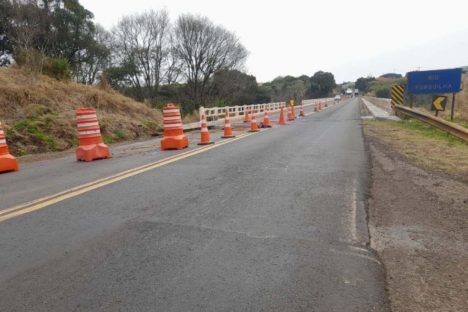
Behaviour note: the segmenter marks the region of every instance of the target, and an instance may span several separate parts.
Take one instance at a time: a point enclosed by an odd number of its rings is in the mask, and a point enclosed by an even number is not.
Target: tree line
[[[45,73],[59,79],[71,79],[84,84],[98,84],[109,85],[128,96],[157,105],[170,101],[181,103],[185,112],[190,112],[200,106],[227,105],[237,105],[284,100],[288,98],[321,97],[329,95],[336,84],[331,73],[318,72],[311,77],[280,77],[267,84],[258,84],[256,78],[243,72],[248,53],[236,34],[202,16],[187,14],[180,15],[173,22],[166,10],[150,11],[122,17],[110,31],[93,22],[94,15],[76,0],[0,0],[0,65],[7,65],[14,60],[19,65],[37,72]]]

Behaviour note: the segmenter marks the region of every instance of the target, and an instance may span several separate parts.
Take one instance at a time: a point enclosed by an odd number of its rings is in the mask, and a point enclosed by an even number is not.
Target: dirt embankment
[[[0,68],[0,119],[6,128],[7,137],[10,149],[13,154],[18,156],[27,154],[66,150],[78,144],[76,128],[75,110],[81,107],[96,107],[104,140],[108,143],[134,139],[140,137],[146,137],[156,134],[160,131],[161,115],[159,111],[143,103],[137,102],[110,89],[106,89],[69,82],[62,82],[46,76],[29,74],[22,70],[14,68]]]
[[[459,154],[460,145],[415,134],[413,130],[390,125],[383,127],[370,122],[365,127],[365,133],[371,156],[372,172],[371,198],[369,202],[369,226],[372,246],[378,253],[386,268],[387,288],[393,311],[427,312],[432,311],[465,311],[468,304],[468,185],[466,178],[468,171],[468,153]],[[436,163],[449,162],[452,155],[459,155],[460,164],[466,163],[456,173],[451,166],[435,166]],[[412,148],[406,146],[412,142],[419,142],[419,148],[424,144],[431,144],[430,149]],[[439,151],[439,157],[428,157],[428,151]],[[444,160],[444,153],[450,158]],[[417,159],[426,159],[422,163]]]

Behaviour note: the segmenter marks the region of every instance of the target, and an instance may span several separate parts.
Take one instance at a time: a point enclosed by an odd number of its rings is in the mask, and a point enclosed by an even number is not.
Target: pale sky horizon
[[[303,1],[293,0],[281,3],[269,1],[240,0],[227,2],[212,0],[167,0],[155,1],[133,0],[129,8],[128,1],[118,0],[111,1],[79,0],[83,6],[94,13],[96,22],[110,30],[122,16],[151,10],[167,9],[173,22],[179,14],[189,13],[202,15],[236,33],[249,52],[246,68],[247,73],[255,75],[258,82],[267,82],[279,76],[291,75],[296,76],[304,74],[310,76],[319,70],[332,72],[337,82],[353,81],[362,76],[377,76],[390,72],[396,72],[404,75],[408,71],[468,66],[468,1],[456,0],[447,0],[443,2],[432,0],[416,0],[412,1],[394,0],[383,5],[381,1],[364,0],[346,1],[337,0],[317,1]]]

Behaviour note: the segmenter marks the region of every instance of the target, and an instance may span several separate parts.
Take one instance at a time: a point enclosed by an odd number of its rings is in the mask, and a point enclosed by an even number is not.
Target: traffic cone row
[[[82,108],[76,111],[79,145],[76,151],[76,159],[83,161],[92,161],[98,159],[103,159],[112,157],[108,146],[103,142],[97,116],[96,110],[92,108]],[[163,110],[164,135],[160,143],[161,150],[180,149],[186,148],[189,144],[188,137],[184,134],[180,111],[174,104],[170,103]],[[10,154],[8,148],[4,128],[0,122],[0,172],[13,171],[19,171],[18,162],[15,157]],[[201,120],[201,137],[199,145],[206,145],[215,143],[210,138],[207,124],[206,115],[202,113]],[[259,132],[255,110],[245,110],[244,122],[250,121],[250,132]],[[229,112],[225,114],[224,134],[222,138],[234,138]],[[272,127],[268,112],[265,108],[262,127]],[[281,105],[278,125],[286,125],[284,109],[286,108]],[[294,120],[295,116],[295,110],[292,105],[288,110],[288,120]],[[303,107],[301,104],[300,112],[300,116],[305,116]]]

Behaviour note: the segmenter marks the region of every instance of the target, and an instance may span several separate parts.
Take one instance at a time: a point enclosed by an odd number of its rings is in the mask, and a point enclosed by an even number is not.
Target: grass
[[[447,142],[447,144],[451,145],[455,145],[459,144],[462,145],[466,145],[467,143],[460,139],[448,133],[433,127],[427,124],[417,120],[412,119],[408,119],[398,122],[393,126],[403,129],[411,130],[416,132],[416,133],[426,137]]]
[[[129,140],[139,137],[149,137],[155,134],[162,123],[162,118],[160,112],[144,103],[138,102],[126,97],[111,89],[107,89],[70,82],[65,82],[41,75],[33,75],[22,69],[14,68],[0,68],[0,119],[4,125],[7,133],[10,150],[14,155],[20,155],[67,150],[77,145],[77,136],[75,112],[79,107],[92,107],[97,110],[101,131],[109,143],[124,140]]]
[[[405,120],[401,122],[383,121],[364,121],[364,127],[366,135],[381,141],[389,146],[418,165],[426,169],[436,170],[451,174],[458,176],[464,181],[468,181],[468,144],[465,142],[442,131],[416,120]]]

